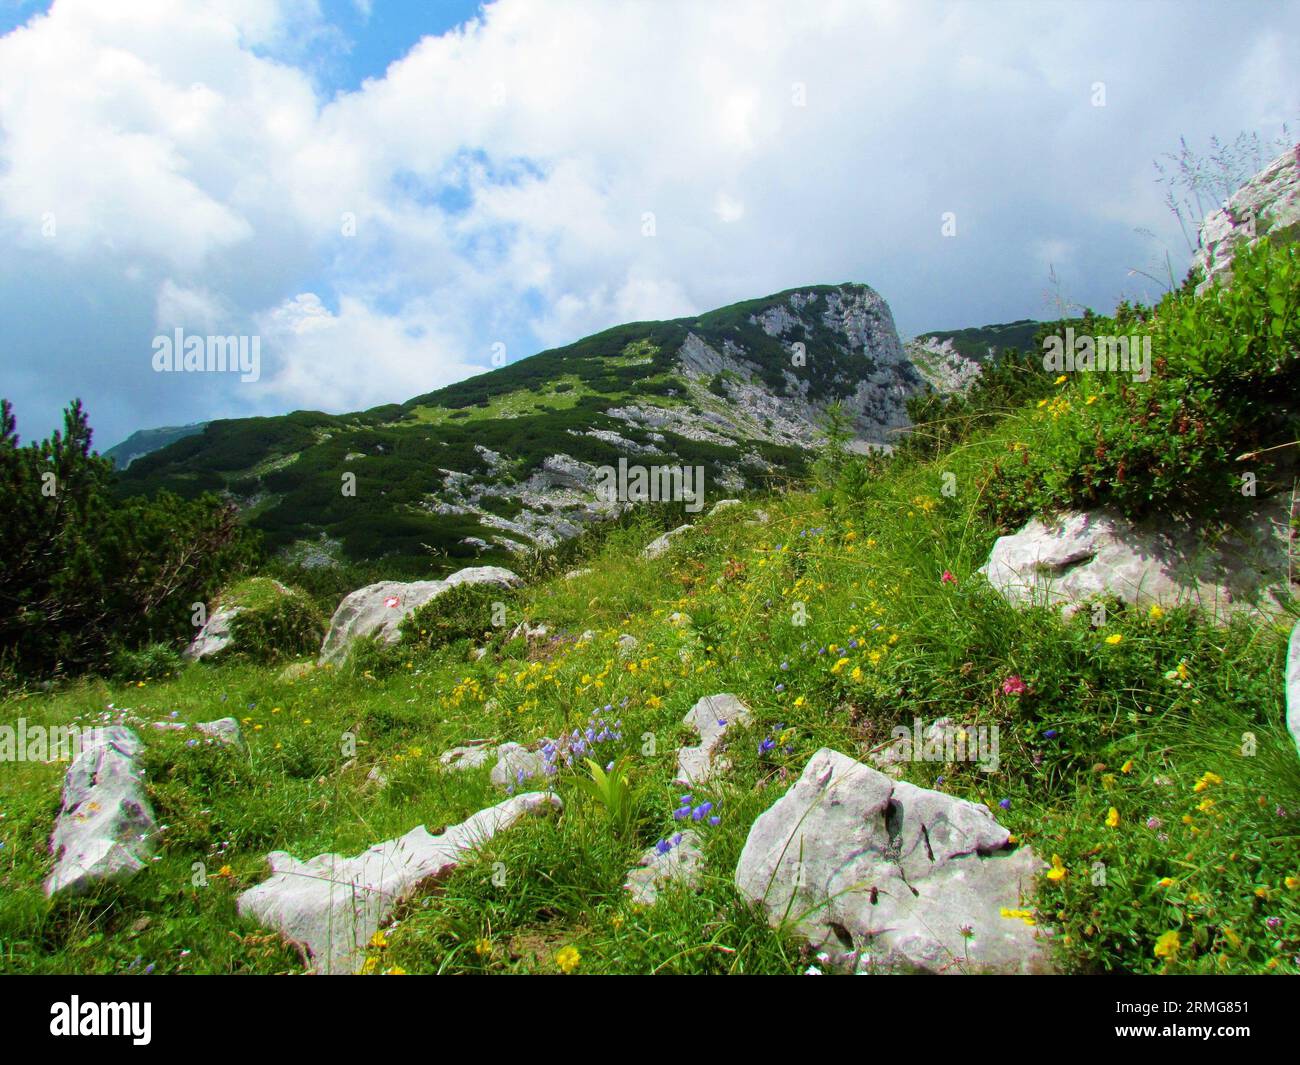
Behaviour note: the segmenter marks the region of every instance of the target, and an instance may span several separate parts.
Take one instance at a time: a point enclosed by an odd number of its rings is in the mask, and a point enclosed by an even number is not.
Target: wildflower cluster
[[[607,705],[602,709],[591,714],[585,727],[577,728],[555,740],[548,741],[542,748],[544,771],[549,777],[555,775],[561,766],[572,768],[575,758],[595,757],[602,745],[621,742],[623,736],[621,718],[611,722],[607,716],[613,713],[613,705]],[[611,759],[607,768],[613,768]]]

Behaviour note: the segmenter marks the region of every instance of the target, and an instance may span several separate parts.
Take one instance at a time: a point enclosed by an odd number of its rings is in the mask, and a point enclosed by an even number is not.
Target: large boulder
[[[1263,500],[1238,530],[1213,542],[1194,529],[1164,528],[1151,524],[1137,524],[1111,511],[1067,512],[1050,523],[1035,518],[1015,534],[998,539],[982,572],[1005,599],[1015,604],[1063,605],[1067,615],[1095,600],[1114,597],[1137,607],[1195,604],[1218,622],[1238,613],[1277,616],[1287,595],[1290,544],[1289,507],[1275,500]]]
[[[120,725],[86,731],[80,737],[80,751],[66,773],[62,794],[62,807],[49,843],[55,866],[43,886],[47,896],[61,891],[79,895],[99,883],[127,880],[143,869],[151,855],[157,824],[145,793],[141,771],[136,761],[142,746],[136,733]]]
[[[448,873],[485,841],[527,815],[559,808],[562,802],[553,794],[525,793],[478,812],[434,837],[421,825],[399,838],[382,842],[351,858],[325,853],[302,863],[282,851],[267,855],[273,876],[238,896],[238,913],[273,929],[304,950],[315,972],[322,974],[354,974],[363,964],[367,945],[393,909],[423,885]]]
[[[1280,155],[1230,197],[1224,207],[1207,215],[1201,226],[1198,248],[1190,267],[1204,271],[1205,276],[1196,288],[1199,295],[1217,283],[1227,283],[1231,276],[1231,266],[1237,249],[1243,242],[1250,244],[1266,236],[1277,241],[1295,241],[1300,239],[1300,144]]]
[[[797,782],[755,821],[738,862],[734,881],[742,896],[764,907],[773,926],[791,926],[837,966],[865,971],[1041,973],[1051,971],[1045,942],[1028,922],[1033,879],[1042,864],[1028,848],[1008,849],[1009,835],[986,807],[897,781],[832,749],[816,751]]]
[[[323,621],[314,605],[302,592],[269,578],[260,577],[244,580],[222,592],[214,603],[206,622],[183,654],[190,660],[210,659],[236,653],[256,660],[269,661],[315,649],[323,629]]]
[[[349,646],[359,637],[372,636],[388,644],[399,642],[401,622],[413,612],[454,587],[470,584],[485,584],[511,590],[523,582],[510,570],[496,566],[480,566],[459,570],[442,580],[407,582],[383,581],[363,587],[347,595],[334,612],[320,652],[319,664],[338,663],[346,657]]]
[[[1300,752],[1300,622],[1297,622],[1291,633],[1288,654],[1286,677],[1287,727]]]

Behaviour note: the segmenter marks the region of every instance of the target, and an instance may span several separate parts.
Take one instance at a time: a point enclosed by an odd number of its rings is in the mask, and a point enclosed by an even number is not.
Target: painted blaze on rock
[[[737,888],[745,898],[763,905],[773,926],[788,923],[837,965],[867,971],[1044,973],[1051,970],[1045,941],[1014,912],[1027,913],[1035,874],[1043,865],[1029,849],[1007,850],[1009,835],[986,807],[894,780],[838,752],[825,747],[814,754],[797,783],[755,821],[734,874]]]

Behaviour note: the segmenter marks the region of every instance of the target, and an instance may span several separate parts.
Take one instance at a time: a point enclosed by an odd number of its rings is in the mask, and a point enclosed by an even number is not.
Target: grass
[[[999,727],[1000,768],[987,774],[973,763],[907,763],[906,779],[988,804],[1017,838],[1065,873],[1041,879],[1035,922],[1052,928],[1058,965],[1067,972],[1300,972],[1300,761],[1283,725],[1283,626],[1204,627],[1191,614],[1111,611],[1107,628],[1005,604],[977,574],[996,535],[980,509],[981,472],[1023,427],[1014,422],[936,463],[897,467],[840,500],[790,493],[706,516],[659,561],[639,557],[658,528],[635,520],[605,536],[577,578],[540,581],[521,592],[481,662],[466,642],[430,649],[367,649],[345,667],[281,681],[281,666],[191,664],[162,681],[81,681],[52,691],[19,693],[0,705],[3,722],[90,723],[115,714],[134,720],[240,718],[250,754],[185,746],[182,737],[145,728],[149,793],[163,831],[158,861],[127,886],[50,903],[41,892],[63,768],[8,762],[0,782],[0,970],[15,972],[281,972],[302,968],[290,948],[235,914],[235,895],[266,877],[265,853],[280,848],[303,860],[326,850],[350,855],[423,824],[435,832],[502,798],[483,771],[445,772],[437,754],[471,739],[532,741],[571,730],[605,707],[622,721],[622,739],[600,745],[600,762],[627,756],[632,808],[615,817],[566,771],[557,778],[565,813],[523,822],[494,839],[446,880],[408,901],[370,951],[369,972],[551,972],[562,966],[586,973],[799,973],[815,960],[741,901],[730,880],[750,827],[823,745],[861,758],[915,718]],[[693,739],[680,720],[699,697],[733,691],[752,708],[756,724],[729,738],[730,773],[694,795],[714,802],[721,822],[702,831],[707,870],[699,891],[669,890],[653,909],[632,908],[620,886],[642,851],[673,830],[675,748]],[[547,643],[504,642],[521,614],[550,628]],[[614,641],[625,632],[639,640],[633,657],[620,657]],[[941,494],[942,473],[956,472],[957,496]],[[366,780],[376,765],[389,780],[383,789]],[[1027,687],[1017,696],[1002,687],[1014,675]]]

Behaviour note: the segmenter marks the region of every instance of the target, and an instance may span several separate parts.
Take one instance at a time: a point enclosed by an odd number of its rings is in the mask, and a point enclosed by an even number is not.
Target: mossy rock
[[[191,659],[222,660],[241,658],[258,662],[274,662],[316,652],[325,632],[325,621],[319,610],[303,592],[269,578],[259,577],[240,581],[220,594],[205,625],[185,653]]]
[[[401,641],[403,645],[434,649],[461,640],[480,640],[505,621],[514,596],[511,592],[496,585],[482,584],[462,584],[450,589],[411,613],[401,624]]]

